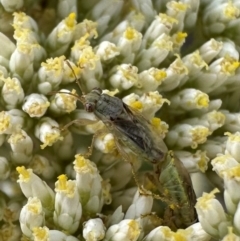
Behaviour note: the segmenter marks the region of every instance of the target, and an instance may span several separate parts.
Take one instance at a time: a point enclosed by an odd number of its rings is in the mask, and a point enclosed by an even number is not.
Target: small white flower
[[[59,18],[62,19],[67,17],[70,13],[74,13],[77,14],[77,1],[75,0],[62,0],[58,2],[57,9],[57,13]]]
[[[111,153],[115,151],[116,151],[116,145],[115,147],[114,136],[110,133],[108,133],[104,135],[103,134],[101,135],[97,135],[95,139],[94,146],[99,150],[104,153]]]
[[[235,59],[232,58],[228,56],[224,56],[224,57],[219,58],[212,62],[209,66],[208,70],[204,72],[195,79],[195,86],[200,89],[207,94],[216,92],[214,93],[222,93],[222,86],[223,88],[225,82],[230,76],[234,76],[237,68],[239,67],[239,62]],[[209,81],[204,81],[202,80],[206,79]]]
[[[55,195],[52,189],[42,180],[36,175],[33,173],[31,169],[26,169],[22,166],[23,167],[18,167],[16,168],[18,173],[19,173],[19,178],[17,182],[18,182],[22,191],[22,192],[27,198],[32,197],[37,197],[41,202],[44,209],[44,211],[47,216],[51,215],[54,208],[54,199]]]
[[[196,209],[198,214],[198,218],[202,226],[206,232],[216,238],[223,237],[227,232],[227,227],[232,224],[228,221],[227,215],[224,211],[224,210],[220,202],[216,199],[214,194],[220,191],[216,190],[218,189],[214,189],[211,193],[204,193],[201,197],[197,199]]]
[[[25,97],[24,102],[24,103],[22,106],[23,111],[24,111],[31,117],[42,117],[46,112],[50,104],[48,101],[48,100],[44,95],[32,93],[32,94],[29,95]]]
[[[138,189],[131,204],[126,212],[124,219],[134,219],[141,218],[142,214],[143,216],[149,214],[150,214],[152,209],[153,203],[153,197],[150,195],[145,195],[140,193]]]
[[[188,6],[185,18],[184,20],[185,28],[188,29],[194,28],[196,25],[196,24],[198,17],[198,13],[200,5],[200,0],[196,0],[198,1],[185,1],[188,5]]]
[[[71,119],[68,121],[75,121],[74,125],[71,125],[71,131],[72,131],[79,134],[87,135],[96,133],[99,130],[105,127],[102,121],[99,121],[93,113],[86,112],[85,110],[81,109],[77,109],[72,113],[71,114]]]
[[[63,56],[58,57],[53,59],[47,59],[46,62],[41,64],[41,68],[38,71],[38,79],[39,83],[38,86],[38,90],[43,94],[47,94],[51,91],[56,89],[61,83],[63,78],[64,72],[63,68],[64,64],[65,57]]]
[[[33,31],[36,32],[38,31],[38,25],[35,20],[31,17],[27,15],[23,12],[14,12],[13,15],[14,16],[13,20],[13,24],[15,28],[18,27],[25,29],[28,29]]]
[[[173,95],[170,99],[171,104],[170,107],[171,108],[179,110],[180,107],[183,111],[190,111],[196,109],[198,109],[207,108],[209,103],[209,99],[208,95],[204,93],[199,90],[190,88],[186,88]]]
[[[0,33],[0,37],[1,53],[2,63],[3,66],[8,68],[9,62],[8,62],[12,53],[13,53],[16,47],[14,43],[6,36],[1,32]]]
[[[192,125],[200,125],[204,126],[209,129],[209,133],[210,131],[211,133],[217,129],[224,125],[225,119],[225,115],[222,113],[218,111],[212,110],[214,111],[209,112],[205,114],[204,114],[198,118],[197,117],[184,120],[184,123]]]
[[[102,64],[100,60],[100,57],[94,53],[93,48],[90,46],[83,46],[80,50],[76,50],[77,54],[73,53],[74,49],[74,47],[72,48],[72,54],[78,55],[78,58],[76,59],[78,66],[80,66],[82,70],[81,75],[82,80],[83,78],[84,86],[84,91],[89,91],[96,87],[100,87],[100,81],[103,74],[103,69]]]
[[[155,40],[160,36],[163,34],[164,34],[168,35],[170,32],[174,24],[178,23],[178,21],[174,18],[162,13],[158,14],[160,15],[157,15],[148,28],[143,37],[143,41],[142,48],[148,48],[153,42]]]
[[[201,145],[201,150],[206,151],[208,156],[210,159],[214,159],[219,153],[224,153],[226,148],[226,137],[215,137],[215,138],[207,140],[204,144]]]
[[[224,173],[225,171],[232,168],[232,167],[236,167],[239,163],[230,155],[229,154],[225,155],[221,154],[219,155],[211,161],[213,168],[212,170],[216,172],[222,179],[224,175]]]
[[[216,58],[220,51],[221,51],[223,44],[221,41],[218,41],[212,38],[213,39],[211,39],[203,44],[199,49],[199,53],[204,61],[208,64],[215,58]]]
[[[56,194],[55,199],[55,209],[53,214],[53,218],[55,225],[56,225],[62,230],[70,234],[74,233],[78,229],[80,221],[82,214],[82,207],[80,202],[79,201],[79,196],[78,191],[76,185],[76,181],[71,180],[67,180],[67,179],[66,175],[59,175],[58,180],[55,184],[55,190]]]
[[[172,232],[170,228],[165,226],[160,226],[156,228],[151,231],[143,240],[144,241],[170,241],[174,240],[174,232]]]
[[[103,205],[104,197],[103,199],[102,186],[102,179],[99,173],[95,164],[89,160],[80,155],[76,155],[75,158],[74,164],[74,168],[76,172],[76,183],[80,198],[83,210],[83,213],[85,213],[88,215],[95,214],[101,211]]]
[[[48,36],[47,40],[46,41],[46,48],[52,56],[58,56],[65,53],[65,52],[69,46],[72,41],[75,28],[76,24],[76,13],[72,12],[63,20],[56,26]]]
[[[180,58],[181,57],[177,55],[177,56],[176,60],[172,62],[168,68],[166,69],[166,73],[167,75],[164,82],[162,84],[159,88],[159,91],[170,91],[174,89],[181,84],[182,81],[185,81],[186,78],[188,78],[189,71],[187,67],[185,66],[183,62]]]
[[[170,1],[166,4],[167,8],[167,11],[165,12],[169,15],[168,16],[175,18],[178,22],[177,24],[173,26],[173,31],[182,31],[184,27],[184,21],[183,21],[185,17],[187,10],[189,6],[187,3],[174,1]]]
[[[75,96],[72,96],[77,94],[75,90],[70,91],[65,89],[62,89],[51,99],[49,109],[54,115],[61,115],[67,113],[69,113],[75,110],[77,106],[76,107],[77,100]],[[69,93],[71,94],[66,94]],[[71,95],[72,93],[73,95]]]
[[[94,49],[97,55],[100,57],[101,61],[105,62],[109,63],[108,62],[112,60],[117,56],[120,54],[119,50],[115,44],[108,41],[103,41]]]
[[[29,135],[23,130],[18,130],[20,131],[15,132],[9,136],[8,142],[10,145],[12,151],[11,152],[11,158],[14,163],[18,165],[21,164],[25,164],[29,163],[32,158],[33,152],[33,142]]]
[[[235,3],[231,1],[225,2],[226,1],[221,2],[221,0],[218,4],[218,2],[209,5],[204,12],[203,18],[203,22],[205,27],[205,32],[208,34],[220,34],[225,31],[229,26],[232,20],[236,19],[240,15],[240,11],[238,7],[233,4]]]
[[[104,241],[123,241],[121,240],[130,241],[137,241],[137,240],[141,233],[141,228],[139,222],[136,220],[127,219],[123,220],[119,223],[109,227],[106,233],[106,235]]]
[[[7,79],[2,79],[4,83],[3,87],[1,92],[4,103],[5,101],[6,109],[13,109],[17,107],[20,103],[22,103],[24,96],[24,91],[19,80],[16,78],[5,78]]]
[[[175,151],[175,153],[184,165],[188,172],[197,172],[200,170],[201,172],[205,172],[207,170],[208,166],[209,159],[205,152],[199,150],[194,153],[189,152],[185,151]]]
[[[18,109],[12,109],[9,111],[4,111],[0,112],[0,134],[11,134],[15,132],[20,130],[22,128],[27,129],[31,124],[26,115],[24,112]]]
[[[72,62],[68,60],[63,62],[63,75],[62,79],[61,84],[65,85],[73,82],[77,82],[79,80],[81,73],[81,68],[77,66],[77,65]]]
[[[122,64],[118,66],[117,66],[112,69],[110,73],[112,73],[109,79],[110,83],[111,83],[112,87],[116,88],[120,90],[126,90],[130,88],[138,83],[138,68],[130,64]]]
[[[105,31],[107,28],[109,24],[118,23],[116,16],[118,16],[120,13],[124,4],[124,2],[123,0],[117,1],[105,0],[101,0],[103,1],[98,2],[92,7],[91,8],[90,7],[89,18],[92,19],[98,23],[98,31],[99,35],[102,35]],[[116,21],[115,19],[116,17]]]
[[[193,79],[202,74],[202,69],[208,69],[208,65],[207,64],[202,58],[198,50],[185,56],[182,59],[183,62],[188,69],[189,71],[189,78],[192,79]]]
[[[238,60],[239,58],[239,52],[237,51],[237,47],[235,43],[229,39],[224,39],[222,43],[222,46],[221,50],[218,55],[219,57],[223,57],[228,56],[233,59]]]
[[[222,241],[240,241],[240,237],[237,235],[233,233],[233,229],[236,228],[236,226],[233,227],[235,228],[231,227],[228,227],[228,234],[227,234],[223,237]],[[239,232],[239,229],[238,230]]]
[[[170,102],[166,99],[161,96],[158,91],[155,91],[153,92],[144,93],[139,99],[139,101],[143,104],[143,108],[142,111],[143,115],[149,119],[153,118],[158,110],[162,107],[164,103],[170,104]]]
[[[115,224],[117,224],[121,221],[123,220],[124,214],[122,209],[122,205],[120,205],[113,213],[109,218],[108,221],[107,226],[111,226]]]
[[[15,0],[11,2],[5,0],[1,0],[1,3],[5,11],[9,12],[13,12],[18,10],[22,8],[24,3],[24,1],[23,0],[17,1],[19,0]]]
[[[38,123],[35,127],[35,131],[34,133],[37,138],[43,143],[41,146],[42,150],[43,149],[47,146],[52,146],[56,141],[61,140],[64,138],[61,136],[61,132],[59,128],[59,124],[54,120],[49,117],[43,117]]]
[[[238,205],[240,201],[240,192],[237,190],[240,190],[240,164],[236,165],[238,166],[234,166],[222,172],[223,179],[224,181],[224,199],[226,207],[228,211],[231,215],[234,215],[237,209]]]
[[[163,69],[152,68],[145,70],[140,73],[139,74],[139,83],[144,92],[153,91],[157,89],[159,85],[161,85],[164,80],[165,80],[166,76],[167,75],[165,70]]]
[[[103,178],[109,178],[114,185],[111,189],[111,192],[113,192],[124,189],[128,183],[129,183],[132,178],[132,169],[131,165],[127,162],[123,160],[121,154],[115,155],[114,156],[111,152],[111,156],[107,155],[105,155],[101,158],[101,162],[102,162],[106,165],[106,169],[105,169],[103,174]]]
[[[235,214],[234,212],[233,222],[234,228],[236,228],[239,233],[240,229],[240,203],[238,203],[238,204]],[[240,237],[237,238],[239,238],[238,241],[240,240]]]
[[[228,139],[226,143],[226,148],[225,153],[228,154],[229,154],[234,157],[234,159],[238,161],[240,164],[240,132],[235,132],[237,133],[232,134],[228,132],[227,132],[224,134],[228,136]]]
[[[240,113],[236,112],[238,113],[233,113],[226,110],[223,110],[222,112],[225,116],[226,117],[225,122],[223,127],[224,129],[225,130],[230,132],[233,133],[240,131]]]
[[[207,233],[206,233],[201,224],[202,223],[197,222],[186,229],[187,238],[188,238],[187,240],[205,241],[209,241],[211,240],[211,236]]]
[[[19,219],[21,229],[24,235],[25,235],[30,238],[32,237],[32,230],[34,227],[38,227],[43,225],[45,220],[45,217],[41,202],[37,197],[29,197],[26,205],[24,205],[21,211]]]
[[[140,98],[140,96],[134,93],[132,93],[128,95],[123,98],[122,101],[126,104],[141,112],[142,112],[143,107],[143,103],[139,100]]]
[[[122,36],[120,37],[118,41],[117,46],[120,52],[121,58],[123,63],[133,63],[135,59],[136,52],[138,52],[141,45],[142,39],[142,34],[133,28],[132,27],[128,27],[124,32]]]
[[[207,141],[207,136],[211,133],[207,127],[201,125],[197,125],[193,126],[188,124],[179,124],[177,125],[176,125],[172,128],[169,131],[166,138],[166,142],[171,146],[184,147],[190,146],[195,149],[198,145],[203,143]]]
[[[148,24],[152,22],[153,18],[156,14],[156,9],[155,9],[151,0],[137,0],[139,1],[134,1],[132,2],[134,10],[135,9],[139,12],[143,14],[146,20],[145,20]]]
[[[88,35],[89,38],[94,38],[95,40],[98,36],[97,28],[98,24],[99,23],[86,19],[84,19],[84,20],[76,25],[74,33],[74,40],[77,40],[86,35]]]
[[[140,71],[142,71],[152,67],[158,67],[161,62],[163,62],[168,55],[171,50],[172,52],[173,43],[170,36],[164,33],[157,38],[153,41],[153,42],[148,48],[144,49],[141,48],[141,51],[139,51],[137,57],[136,56],[137,63],[136,65]]]
[[[181,52],[181,48],[185,42],[187,35],[187,33],[185,32],[180,32],[182,31],[178,32],[172,35],[171,40],[172,38],[173,46],[173,52],[179,54]]]
[[[60,166],[55,163],[56,162],[51,162],[45,157],[37,154],[33,156],[31,162],[30,160],[29,166],[33,171],[36,174],[41,176],[45,180],[49,180],[56,176],[57,175],[55,174],[60,172]]]
[[[94,218],[96,219],[91,219],[84,223],[83,226],[83,237],[84,237],[86,241],[96,241],[101,240],[103,239],[105,235],[105,231],[106,229],[101,219],[99,218]]]
[[[80,241],[76,237],[65,234],[65,233],[58,230],[50,230],[45,226],[41,227],[34,227],[32,231],[33,231],[33,236],[34,240],[42,240],[57,241],[61,240],[74,241]]]
[[[33,61],[34,57],[33,50],[33,46],[27,43],[20,43],[16,45],[18,46],[17,47],[11,56],[9,64],[10,70],[21,77],[23,81],[22,84],[23,88],[33,77],[34,73]]]

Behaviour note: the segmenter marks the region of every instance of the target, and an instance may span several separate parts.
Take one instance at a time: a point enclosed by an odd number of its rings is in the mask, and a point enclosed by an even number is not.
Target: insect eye
[[[95,105],[94,107],[94,105],[90,103],[86,103],[85,106],[85,110],[88,112],[93,112],[94,110]]]

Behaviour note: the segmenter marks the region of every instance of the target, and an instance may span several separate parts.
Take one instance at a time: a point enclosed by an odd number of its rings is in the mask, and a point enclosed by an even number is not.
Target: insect
[[[151,128],[150,123],[137,112],[124,103],[121,99],[105,94],[103,94],[101,89],[95,88],[88,94],[83,96],[85,109],[88,112],[92,112],[105,124],[108,129],[114,136],[116,142],[117,148],[123,152],[122,145],[127,147],[129,149],[134,153],[140,155],[144,159],[154,163],[162,159],[167,151],[167,148],[161,138],[154,134],[153,130]]]
[[[170,203],[170,207],[166,209],[164,223],[174,230],[187,227],[197,221],[197,215],[194,207],[196,202],[196,198],[189,174],[179,159],[174,155],[172,151],[168,151],[167,147],[163,141],[154,130],[149,121],[144,118],[140,113],[127,105],[120,99],[103,93],[100,88],[95,88],[87,94],[83,93],[82,97],[76,96],[83,104],[86,111],[95,114],[97,118],[103,122],[108,130],[113,134],[116,146],[119,152],[127,162],[128,161],[134,166],[134,157],[141,158],[153,164],[153,170],[147,173],[147,177],[152,184],[156,187],[159,193],[158,198],[165,202]],[[76,120],[69,123],[67,127],[73,123],[79,122]],[[77,82],[81,90],[82,90],[80,83]]]
[[[163,194],[168,201],[169,199],[171,204],[167,208],[164,215],[163,224],[168,226],[174,231],[180,228],[186,228],[191,225],[197,221],[197,214],[195,208],[196,200],[196,196],[192,184],[190,176],[188,172],[182,163],[172,151],[169,151],[165,157],[163,161],[153,164],[153,172],[147,173],[147,177],[150,181],[156,188],[161,196]]]
[[[161,138],[153,130],[149,121],[144,118],[141,114],[124,103],[120,98],[104,94],[100,88],[95,88],[86,94],[84,92],[76,77],[76,81],[83,94],[81,97],[70,93],[65,93],[74,96],[83,103],[84,107],[87,112],[94,113],[96,117],[104,123],[109,132],[113,134],[116,146],[119,152],[125,160],[129,161],[130,156],[125,149],[127,149],[136,154],[143,159],[155,163],[162,159],[167,151],[167,147]],[[81,120],[74,120],[63,127],[64,129],[75,123],[81,122]],[[90,147],[89,155],[91,154],[92,144]],[[72,68],[69,62],[66,63]],[[85,120],[84,123],[88,123]],[[94,137],[92,142],[98,133]]]
[[[162,139],[158,138],[153,132],[151,128],[151,124],[139,113],[123,103],[121,99],[103,94],[102,93],[101,89],[93,89],[90,93],[84,96],[85,100],[85,109],[90,112],[93,112],[107,127],[113,134],[118,148],[121,152],[120,153],[125,155],[125,159],[129,160],[130,155],[121,147],[124,145],[136,155],[142,157],[153,164],[153,171],[147,174],[148,177],[157,188],[160,194],[159,199],[171,204],[170,207],[166,209],[164,221],[166,224],[174,230],[181,228],[185,228],[196,222],[197,218],[196,211],[194,207],[196,203],[196,198],[189,173],[178,158],[174,154],[172,151],[167,152],[167,148]]]

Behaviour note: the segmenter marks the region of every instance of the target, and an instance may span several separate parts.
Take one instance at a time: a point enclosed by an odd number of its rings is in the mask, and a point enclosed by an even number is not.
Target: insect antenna
[[[66,60],[66,63],[72,71],[73,74],[75,78],[75,80],[79,88],[82,92],[83,95],[85,95],[85,93],[81,84],[75,73],[73,68],[68,60]]]
[[[85,93],[81,84],[79,80],[79,78],[77,78],[76,74],[72,66],[68,60],[65,60],[66,63],[71,70],[75,78],[75,81],[81,91],[84,96],[85,94]],[[61,93],[73,96],[78,100],[83,103],[84,103],[84,98],[81,97],[83,96],[79,96],[72,93],[66,92],[52,91],[47,94],[48,95],[61,94]]]
[[[48,95],[63,94],[65,94],[70,95],[74,97],[81,102],[82,102],[82,98],[79,96],[75,94],[69,92],[59,91],[52,91],[47,94]]]

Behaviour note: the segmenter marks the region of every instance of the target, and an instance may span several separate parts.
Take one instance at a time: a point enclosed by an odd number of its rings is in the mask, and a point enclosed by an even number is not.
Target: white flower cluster
[[[240,70],[239,66],[240,38],[240,0],[181,0],[177,1],[161,0],[95,0],[87,1],[65,0],[52,1],[0,0],[0,190],[0,240],[65,240],[110,241],[127,240],[150,241],[157,240],[170,241],[185,240],[206,241],[214,239],[223,240],[240,240],[240,145]],[[102,103],[94,102],[94,111],[87,106],[85,96],[95,88],[103,89],[102,93],[112,97],[118,94],[121,106],[133,114],[132,123],[137,127],[148,129],[141,121],[149,124],[149,130],[154,130],[148,141],[163,148],[164,143],[158,143],[157,138],[162,139],[181,161],[186,169],[178,170],[177,186],[182,188],[181,194],[160,187],[159,170],[151,163],[142,162],[147,158],[139,155],[147,148],[134,136],[130,125],[121,125],[122,129],[114,129],[113,117],[119,106],[103,103],[107,109],[104,114],[109,121],[101,122],[94,113]],[[197,198],[196,208],[198,220],[183,230],[181,224],[174,230],[164,225],[171,222],[182,223],[187,211],[179,221],[174,208],[181,209],[180,205],[164,198],[172,195],[181,199],[186,193],[186,172],[191,174],[192,182]],[[132,142],[139,143],[139,151],[133,148]],[[169,172],[169,180],[175,179]],[[190,202],[195,205],[195,200],[189,198]]]

